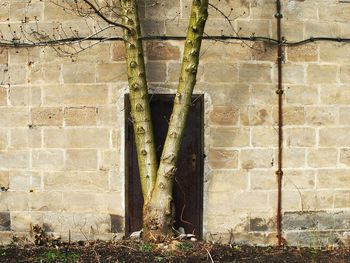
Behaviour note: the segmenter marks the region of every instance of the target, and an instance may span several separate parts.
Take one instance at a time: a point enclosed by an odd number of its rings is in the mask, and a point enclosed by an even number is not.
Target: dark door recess
[[[174,194],[175,208],[176,206],[175,228],[183,227],[187,233],[194,233],[198,238],[202,238],[202,222],[203,200],[203,129],[204,99],[203,95],[193,95],[185,135],[181,150],[178,169],[175,175]],[[130,106],[128,94],[125,97],[125,156],[126,178],[125,182],[126,204],[126,215],[125,230],[127,235],[142,228],[142,214],[143,200],[140,183],[132,122],[130,116]],[[159,161],[168,127],[168,122],[172,111],[174,95],[166,94],[151,95],[151,106],[158,160]]]

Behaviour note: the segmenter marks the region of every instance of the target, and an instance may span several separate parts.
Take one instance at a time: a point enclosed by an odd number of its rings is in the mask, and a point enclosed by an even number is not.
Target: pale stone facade
[[[127,89],[126,67],[122,42],[106,42],[88,49],[71,58],[58,55],[53,48],[45,47],[0,49],[0,187],[0,240],[7,243],[13,235],[27,235],[31,225],[39,224],[47,231],[66,237],[70,229],[73,239],[122,237],[125,211],[124,182],[124,126],[123,99]],[[231,41],[227,43],[207,40],[203,42],[201,61],[195,93],[205,94],[205,140],[204,233],[206,239],[265,245],[276,244],[276,228],[277,182],[275,173],[277,156],[277,96],[275,92],[277,83],[276,46],[268,43]],[[283,215],[282,230],[287,244],[308,246],[330,244],[349,245],[350,239],[350,85],[350,70],[349,43],[316,42],[292,47],[285,47],[283,68],[284,106]],[[326,0],[282,0],[282,33],[289,42],[316,36],[331,37],[350,37],[350,1]],[[276,37],[275,0],[227,0],[211,2],[232,19],[232,25],[211,7],[206,30],[208,35],[227,35]],[[32,0],[29,7],[21,0],[2,0],[0,4],[0,40],[16,38],[20,33],[21,20],[26,19],[31,23],[36,19],[41,28],[50,34],[59,21],[68,33],[78,29],[80,35],[89,35],[93,29],[86,24],[102,25],[65,12],[46,1]],[[145,41],[148,77],[151,92],[172,93],[176,87],[183,41]],[[141,9],[143,31],[145,35],[159,35],[182,36],[186,27],[190,0],[146,0]],[[103,34],[120,35],[120,30],[110,31]]]

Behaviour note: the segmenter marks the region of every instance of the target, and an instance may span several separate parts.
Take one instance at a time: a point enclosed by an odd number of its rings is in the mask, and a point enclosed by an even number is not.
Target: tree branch
[[[81,0],[84,2],[92,8],[96,14],[97,15],[106,22],[113,25],[124,29],[130,31],[130,28],[122,24],[118,23],[115,22],[109,19],[98,10],[90,1],[86,0]]]

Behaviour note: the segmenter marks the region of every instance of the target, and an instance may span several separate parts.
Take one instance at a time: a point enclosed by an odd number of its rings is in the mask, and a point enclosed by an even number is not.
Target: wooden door
[[[202,238],[203,187],[203,128],[204,100],[203,95],[193,95],[184,140],[180,152],[180,156],[177,171],[175,175],[174,192],[174,200],[176,209],[175,224],[175,228],[183,227],[187,233],[194,233],[197,238]],[[142,228],[142,215],[143,199],[141,191],[133,129],[133,125],[131,121],[129,97],[125,95],[125,141],[126,179],[125,183],[126,203],[126,215],[125,230],[127,235]],[[159,161],[168,128],[168,123],[173,106],[174,95],[166,94],[159,94],[155,95],[151,95],[151,103],[152,118],[155,136],[157,156]]]

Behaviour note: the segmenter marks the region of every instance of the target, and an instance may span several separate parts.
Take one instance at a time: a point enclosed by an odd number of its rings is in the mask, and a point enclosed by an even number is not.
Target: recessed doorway
[[[174,192],[174,199],[176,210],[175,223],[174,228],[184,227],[186,233],[191,233],[195,234],[197,238],[202,239],[203,219],[203,181],[204,159],[204,95],[193,95],[186,129],[183,143],[180,152],[178,167],[175,175]],[[143,197],[141,191],[135,143],[133,129],[133,124],[131,120],[129,96],[125,94],[125,172],[126,213],[125,230],[127,236],[136,231],[142,229],[142,217]],[[154,94],[150,96],[150,101],[158,161],[162,153],[163,145],[168,129],[168,122],[170,118],[173,106],[174,94]]]

